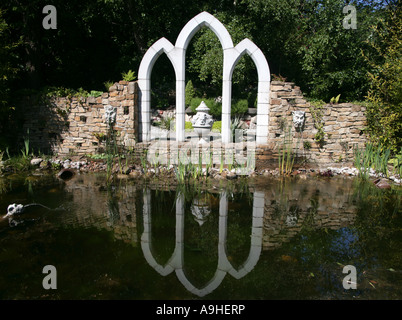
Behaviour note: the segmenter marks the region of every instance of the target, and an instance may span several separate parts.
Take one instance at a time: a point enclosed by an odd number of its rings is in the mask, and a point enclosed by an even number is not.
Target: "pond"
[[[402,299],[402,220],[400,187],[384,190],[376,188],[372,182],[346,177],[275,178],[261,177],[200,185],[170,186],[138,180],[120,180],[108,187],[102,174],[88,173],[77,175],[69,181],[61,181],[53,175],[11,175],[0,179],[0,207],[5,216],[9,204],[42,204],[26,207],[22,215],[13,219],[0,219],[0,299],[134,299],[138,300],[215,299],[236,300],[258,299]],[[46,274],[42,269],[50,264],[57,270],[57,288],[46,290],[43,285]],[[353,266],[356,271],[356,289],[345,289],[342,282],[349,274],[343,270],[344,266]]]

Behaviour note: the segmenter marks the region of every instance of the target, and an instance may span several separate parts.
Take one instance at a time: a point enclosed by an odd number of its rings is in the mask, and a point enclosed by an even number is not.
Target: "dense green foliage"
[[[104,91],[111,83],[123,79],[135,79],[141,59],[149,46],[161,37],[165,37],[173,43],[186,22],[202,11],[207,11],[216,16],[227,28],[235,45],[244,38],[249,38],[264,52],[269,64],[271,73],[297,83],[308,97],[326,101],[341,94],[341,102],[369,100],[372,104],[368,108],[371,130],[383,144],[392,146],[394,152],[401,146],[401,67],[400,2],[393,0],[384,1],[372,0],[221,0],[217,1],[161,0],[152,2],[132,0],[51,1],[57,9],[57,29],[44,29],[41,22],[47,15],[41,12],[46,3],[38,0],[11,0],[0,3],[0,98],[2,133],[6,130],[4,123],[10,123],[10,127],[17,127],[14,117],[19,114],[14,98],[24,92],[30,92],[47,87],[81,89],[87,92]],[[194,35],[186,54],[186,79],[191,81],[196,91],[193,96],[213,98],[221,96],[222,64],[223,53],[218,39],[209,28],[203,28]],[[173,104],[175,85],[173,67],[163,54],[156,62],[152,76],[152,98],[154,107],[165,108]],[[239,61],[234,71],[232,95],[235,100],[248,99],[248,107],[254,107],[257,78],[256,68],[251,58],[245,55]],[[347,3],[356,7],[357,29],[344,29],[342,22],[346,15],[342,10]]]
[[[402,149],[402,10],[399,6],[395,11],[390,11],[381,22],[378,26],[373,26],[373,33],[377,41],[371,39],[367,42],[373,50],[365,55],[372,67],[369,73],[370,81],[370,86],[367,98],[368,102],[367,107],[367,113],[370,137],[375,144],[384,144],[391,147],[395,153]]]

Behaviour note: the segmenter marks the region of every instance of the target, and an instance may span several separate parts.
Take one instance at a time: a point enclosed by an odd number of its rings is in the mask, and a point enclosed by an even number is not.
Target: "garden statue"
[[[24,206],[21,204],[17,204],[13,203],[15,204],[10,204],[7,209],[7,213],[4,217],[3,215],[3,219],[14,216],[15,214],[19,214],[23,212]]]
[[[209,109],[203,100],[196,109],[197,113],[196,114],[191,121],[195,132],[199,135],[200,139],[199,143],[203,143],[207,142],[202,137],[207,136],[211,129],[214,121],[212,117],[209,113]]]
[[[105,111],[105,116],[104,114],[105,121],[110,127],[113,126],[116,121],[117,108],[114,107],[110,105],[105,105],[104,109]]]
[[[38,203],[33,203],[25,205],[13,203],[14,204],[10,204],[7,208],[7,214],[2,218],[4,219],[8,218],[10,226],[13,227],[17,226],[19,224],[23,223],[27,221],[35,221],[35,219],[33,220],[25,220],[15,219],[25,212],[27,208],[32,207],[41,207],[51,211],[54,211],[65,210],[61,207],[54,209],[52,209],[48,207]]]
[[[305,113],[306,112],[298,110],[300,111],[293,111],[292,113],[293,117],[293,121],[294,127],[295,127],[297,131],[301,132],[303,128],[305,119]]]

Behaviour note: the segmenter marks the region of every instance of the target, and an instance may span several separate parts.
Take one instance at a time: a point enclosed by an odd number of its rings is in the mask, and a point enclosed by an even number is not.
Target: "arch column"
[[[210,28],[217,36],[221,43],[224,52],[223,67],[222,100],[222,143],[228,143],[232,142],[232,137],[230,128],[231,116],[232,76],[234,68],[241,56],[245,53],[249,54],[252,58],[257,68],[258,78],[257,119],[256,140],[257,144],[263,144],[267,142],[268,134],[268,128],[270,81],[270,72],[268,64],[261,50],[249,39],[245,39],[234,47],[231,37],[227,30],[220,21],[210,14],[206,12],[202,12],[189,21],[183,28],[180,33],[174,46],[166,39],[162,38],[152,45],[144,56],[140,66],[139,75],[140,103],[140,135],[143,141],[150,141],[150,116],[151,110],[150,106],[151,96],[150,81],[152,68],[156,60],[162,52],[165,52],[169,58],[174,68],[176,77],[176,141],[185,141],[185,56],[188,45],[194,35],[201,27],[206,26]]]

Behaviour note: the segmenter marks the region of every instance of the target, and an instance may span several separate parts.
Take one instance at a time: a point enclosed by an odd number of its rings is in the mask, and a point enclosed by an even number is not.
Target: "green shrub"
[[[89,94],[90,97],[100,97],[103,93],[104,92],[100,91],[91,90]]]
[[[185,123],[185,131],[191,131],[193,130],[193,126],[191,122],[187,121]]]
[[[239,115],[244,114],[248,112],[248,103],[247,99],[239,99],[241,100],[233,101],[232,100],[231,114],[234,115]]]
[[[221,128],[222,124],[221,121],[215,121],[212,126],[211,130],[214,131],[216,131],[221,132]]]
[[[189,80],[185,88],[185,102],[186,106],[189,106],[191,104],[191,100],[194,98],[195,94],[195,90],[194,88],[191,80]]]
[[[193,112],[197,112],[195,111],[198,106],[199,106],[202,101],[206,102],[205,101],[205,99],[197,97],[195,97],[190,100],[190,106]],[[208,105],[207,102],[206,104]]]
[[[203,100],[210,110],[209,113],[210,114],[216,118],[220,118],[222,113],[222,104],[219,102],[215,102],[215,99],[203,98],[196,97],[191,99],[190,104],[191,109],[196,113],[196,109]],[[247,99],[241,99],[232,101],[231,114],[234,115],[239,115],[244,114],[248,112],[248,103]]]
[[[215,100],[213,99],[211,99],[203,98],[196,97],[191,100],[190,106],[193,112],[196,112],[196,108],[197,108],[203,100],[210,110],[209,112],[212,116],[219,117],[221,116],[222,108],[222,107],[221,103],[213,101]]]

